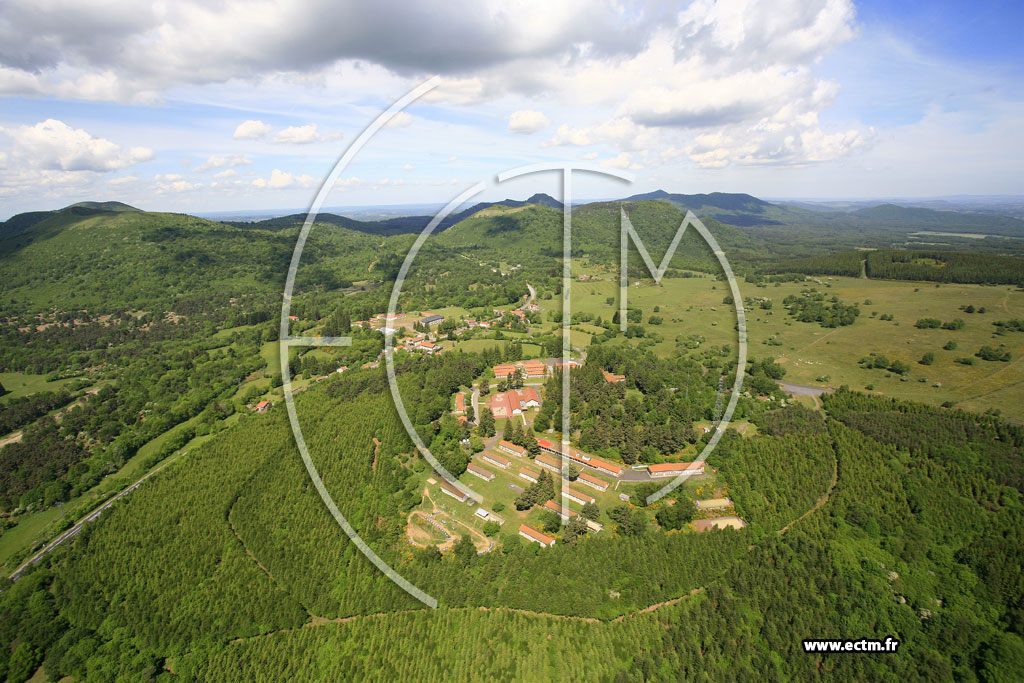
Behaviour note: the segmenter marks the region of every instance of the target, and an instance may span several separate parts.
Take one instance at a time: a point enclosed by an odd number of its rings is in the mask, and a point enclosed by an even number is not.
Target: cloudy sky
[[[678,4],[605,0],[449,0],[445,3],[410,0],[323,0],[263,1],[4,0],[0,23],[0,219],[24,210],[55,208],[75,201],[117,199],[146,209],[203,212],[306,207],[347,145],[391,103],[433,75],[442,82],[379,132],[342,173],[326,204],[347,206],[447,201],[476,182],[519,164],[548,161],[586,162],[636,175],[630,188],[591,176],[575,183],[577,197],[607,197],[662,188],[674,192],[744,191],[763,197],[878,197],[1024,193],[1024,48],[1018,34],[1024,15],[1019,2],[851,2],[847,0],[697,0]],[[489,198],[558,191],[554,176],[488,186]]]

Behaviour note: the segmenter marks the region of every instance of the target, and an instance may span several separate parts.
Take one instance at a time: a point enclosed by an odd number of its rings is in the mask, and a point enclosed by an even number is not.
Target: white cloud
[[[234,178],[240,174],[232,168],[230,168],[214,174],[213,178],[223,179]]]
[[[632,151],[653,146],[655,137],[653,132],[635,123],[627,117],[620,117],[598,124],[576,128],[565,124],[560,126],[553,137],[541,146],[589,146],[606,143],[611,143],[623,149]]]
[[[121,187],[131,185],[136,183],[140,180],[137,176],[131,175],[129,176],[124,176],[111,179],[107,181],[108,186],[115,187]]]
[[[31,168],[76,172],[84,171],[101,172],[119,170],[153,159],[156,153],[145,147],[134,147],[126,149],[106,139],[94,137],[82,129],[74,129],[60,120],[48,119],[33,126],[21,126],[14,128],[0,128],[2,132],[14,141],[10,154],[12,159]]]
[[[284,129],[275,134],[273,138],[273,142],[279,144],[308,144],[324,140],[318,133],[316,124],[309,124],[302,126],[292,126]]]
[[[415,170],[415,167],[411,164],[406,163],[403,167],[403,171],[411,171]]]
[[[221,168],[252,164],[252,161],[242,154],[233,154],[229,155],[212,155],[206,161],[192,169],[193,172],[200,173]]]
[[[549,119],[541,112],[533,110],[521,110],[512,113],[509,117],[508,128],[510,132],[520,134],[532,134],[544,128],[550,124]]]
[[[272,126],[259,120],[246,120],[237,126],[234,135],[234,139],[257,139],[267,136],[272,130]]]
[[[283,189],[293,187],[301,187],[306,188],[314,186],[316,181],[312,176],[304,174],[302,175],[295,175],[291,173],[282,171],[278,169],[274,169],[268,179],[260,177],[252,181],[252,186],[261,189]]]

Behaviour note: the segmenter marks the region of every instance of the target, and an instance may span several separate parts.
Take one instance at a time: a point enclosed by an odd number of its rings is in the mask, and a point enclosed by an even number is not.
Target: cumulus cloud
[[[57,119],[48,119],[35,125],[0,129],[6,135],[14,141],[10,154],[12,159],[33,168],[71,172],[87,171],[104,172],[123,169],[154,158],[155,154],[152,149],[141,147],[123,148],[111,141],[93,136],[82,129],[75,129]]]
[[[252,186],[261,189],[283,189],[295,187],[299,187],[306,188],[314,186],[316,180],[311,176],[306,174],[300,175],[295,175],[291,173],[282,171],[278,169],[274,169],[269,178],[257,178],[252,181]]]
[[[520,134],[532,134],[544,128],[550,124],[549,119],[541,112],[533,110],[521,110],[512,113],[509,117],[508,128],[510,132]]]
[[[199,173],[229,167],[252,164],[252,161],[242,154],[233,154],[229,155],[212,155],[204,162],[193,168],[193,172]]]
[[[257,139],[267,136],[272,130],[272,126],[259,120],[246,120],[237,126],[234,135],[234,139]]]
[[[275,134],[273,138],[273,142],[279,144],[308,144],[324,140],[318,133],[316,124],[309,124],[302,126],[292,126],[284,129]]]
[[[240,174],[232,168],[230,168],[213,174],[213,178],[224,179],[235,178]]]
[[[585,50],[595,54],[612,55],[632,52],[642,45],[648,31],[664,14],[652,8],[626,8],[615,0],[571,0],[555,3],[539,0],[437,4],[426,0],[408,0],[397,13],[391,4],[362,0],[338,3],[327,0],[266,1],[256,10],[244,3],[207,3],[196,0],[141,5],[130,0],[106,0],[86,6],[66,0],[41,3],[34,0],[7,0],[0,22],[0,60],[24,82],[12,84],[24,89],[55,88],[75,71],[113,75],[132,87],[118,86],[119,92],[158,91],[177,85],[215,83],[278,72],[302,73],[317,70],[341,60],[363,60],[405,75],[431,73],[455,74],[523,58],[573,58]]]

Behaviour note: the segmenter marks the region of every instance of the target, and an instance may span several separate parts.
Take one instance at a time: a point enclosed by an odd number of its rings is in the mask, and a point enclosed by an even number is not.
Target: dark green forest
[[[420,504],[427,464],[416,452],[394,407],[383,367],[360,367],[380,357],[381,334],[352,326],[383,310],[411,239],[404,228],[359,232],[325,220],[310,236],[292,304],[292,334],[352,334],[354,343],[330,355],[295,349],[288,362],[295,377],[329,376],[294,397],[313,462],[344,516],[385,561],[440,602],[432,612],[386,578],[357,550],[325,507],[302,465],[283,405],[257,415],[240,387],[257,379],[276,387],[282,379],[265,354],[280,334],[280,291],[298,228],[292,223],[230,226],[187,216],[82,207],[19,220],[0,242],[0,275],[3,279],[0,370],[42,376],[57,387],[2,401],[0,426],[23,437],[0,450],[0,512],[7,521],[72,500],[141,452],[150,453],[143,470],[178,451],[195,436],[206,437],[13,581],[0,578],[0,680],[24,681],[36,674],[79,681],[276,680],[919,681],[1017,681],[1024,678],[1024,429],[998,417],[840,390],[821,397],[821,410],[786,404],[776,384],[786,371],[769,358],[747,360],[748,395],[741,398],[734,418],[751,420],[756,436],[727,430],[708,462],[749,527],[695,533],[686,523],[694,509],[681,490],[649,506],[624,503],[608,513],[616,523],[545,549],[521,539],[507,522],[498,549],[478,555],[467,542],[446,553],[412,547],[405,534],[407,514]],[[701,445],[692,424],[713,418],[719,385],[731,386],[737,371],[732,348],[678,348],[668,355],[612,343],[617,325],[603,320],[583,366],[573,374],[572,428],[581,446],[628,463],[666,461],[681,448]],[[427,244],[405,284],[399,311],[458,305],[483,311],[522,300],[528,282],[544,293],[558,292],[561,211],[548,204],[465,219]],[[398,384],[414,428],[439,456],[463,459],[472,431],[449,416],[451,397],[500,360],[522,356],[522,346],[498,341],[481,353],[395,354]],[[796,242],[816,257],[828,253],[773,208],[710,195],[724,218],[744,211],[764,216],[740,227],[707,221],[740,270],[754,274]],[[618,204],[598,203],[574,210],[575,257],[611,267],[618,263]],[[899,280],[922,267],[978,281],[980,260],[964,254],[880,252],[878,266]],[[668,197],[629,201],[625,207],[653,253],[663,253],[684,214]],[[853,323],[859,308],[810,289],[783,303],[792,318],[829,327]],[[887,638],[902,642],[898,654],[807,654],[800,644],[804,638]],[[666,275],[717,272],[713,256],[690,234]],[[559,426],[556,374],[537,422]],[[635,336],[650,319],[637,309],[627,314]],[[995,334],[1015,334],[1020,320],[993,322]],[[1009,278],[1018,266],[1010,259],[991,271]],[[546,353],[559,349],[551,335],[535,340]],[[626,383],[606,383],[600,369],[627,376]],[[755,230],[778,231],[782,239],[751,239]],[[498,260],[523,267],[502,275]]]

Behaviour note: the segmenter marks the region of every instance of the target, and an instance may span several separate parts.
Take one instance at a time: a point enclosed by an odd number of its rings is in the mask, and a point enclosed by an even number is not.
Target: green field
[[[774,307],[770,311],[755,307],[747,311],[748,358],[772,357],[786,368],[785,382],[834,388],[844,384],[861,391],[871,384],[874,391],[899,398],[939,404],[949,402],[969,410],[999,409],[1009,419],[1024,420],[1024,334],[1011,332],[997,337],[993,321],[1024,317],[1024,292],[1010,286],[951,285],[836,277],[798,283],[758,286],[739,280],[741,296],[771,298]],[[663,337],[653,348],[661,355],[673,352],[677,340],[698,334],[706,340],[700,346],[736,344],[734,308],[722,303],[729,291],[726,283],[707,278],[663,279],[659,286],[646,279],[637,287],[631,280],[628,296],[629,306],[642,308],[645,331]],[[781,305],[784,298],[812,286],[846,304],[859,304],[860,315],[851,326],[832,328],[795,321]],[[573,308],[608,320],[615,312],[605,299],[618,296],[618,285],[610,281],[574,283]],[[906,363],[911,369],[902,379],[883,370],[863,370],[857,362],[871,352]],[[1012,355],[1011,362],[994,362],[977,359],[972,366],[955,363],[956,358],[973,357],[982,345],[1005,345]],[[961,330],[917,329],[913,323],[926,316],[948,321],[961,318],[966,325]],[[985,313],[968,314],[959,309],[963,304],[985,309]],[[917,363],[929,351],[936,355],[932,366]],[[663,317],[662,325],[646,324],[652,314]],[[942,350],[947,341],[956,341],[957,350]],[[895,320],[883,321],[871,315],[891,314]],[[611,343],[640,343],[619,337]],[[542,305],[557,306],[557,302],[548,300]]]
[[[0,383],[9,393],[3,395],[1,400],[20,397],[44,391],[52,391],[57,390],[66,385],[70,380],[66,379],[47,381],[45,375],[40,375],[15,372],[0,372]]]

